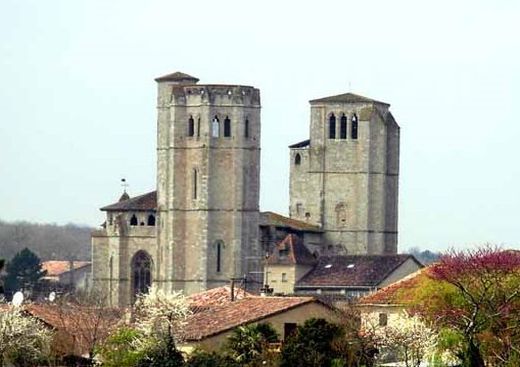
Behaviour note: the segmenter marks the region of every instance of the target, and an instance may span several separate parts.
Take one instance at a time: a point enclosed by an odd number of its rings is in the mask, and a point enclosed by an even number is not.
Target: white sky
[[[262,156],[261,209],[286,213],[288,205],[288,145],[309,137],[309,100],[350,91],[387,102],[401,127],[400,222],[400,249],[416,246],[435,250],[489,242],[520,248],[520,121],[514,111],[520,99],[520,1],[255,1],[212,1],[0,0],[0,219],[97,225],[104,219],[98,208],[116,200],[121,192],[119,179],[126,176],[132,196],[155,189],[155,77],[178,70],[199,77],[202,83],[226,83],[254,85],[262,90]]]

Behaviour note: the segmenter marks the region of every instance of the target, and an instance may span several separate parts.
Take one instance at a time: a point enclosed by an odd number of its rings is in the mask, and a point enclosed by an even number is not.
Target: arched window
[[[336,118],[334,114],[330,114],[332,115],[329,118],[329,139],[335,139],[336,137]]]
[[[347,139],[347,117],[343,114],[342,114],[340,122],[340,139]]]
[[[138,220],[135,214],[133,214],[130,220],[130,225],[133,226],[137,226],[138,224]]]
[[[231,122],[228,116],[227,115],[224,121],[224,137],[231,137]]]
[[[197,137],[200,137],[200,133],[201,121],[200,117],[198,117],[197,122]]]
[[[217,241],[216,244],[216,272],[221,272],[222,259],[223,243],[222,241]]]
[[[245,138],[249,138],[249,121],[247,118],[245,121],[244,132],[244,136]]]
[[[188,135],[189,137],[193,137],[195,133],[194,118],[190,115],[188,122]]]
[[[156,220],[155,221],[155,216],[152,214],[151,213],[148,217],[147,221],[147,225],[150,226],[155,226]]]
[[[220,129],[219,120],[217,116],[216,115],[212,121],[212,130],[211,128],[212,133],[212,137],[217,138],[219,137],[220,133]]]
[[[296,165],[300,165],[301,163],[301,157],[299,153],[298,152],[295,156],[294,163]]]
[[[135,301],[135,296],[148,293],[149,289],[152,284],[152,261],[150,256],[144,251],[140,250],[133,257],[131,265],[132,287],[134,299]]]
[[[351,134],[351,138],[353,139],[357,139],[358,137],[358,119],[356,114],[355,113],[352,117]]]
[[[193,199],[197,199],[198,193],[198,173],[197,169],[193,169],[192,174],[192,197]]]

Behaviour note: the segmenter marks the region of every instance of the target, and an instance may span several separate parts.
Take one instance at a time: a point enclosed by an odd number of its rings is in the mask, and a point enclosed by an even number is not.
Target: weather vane
[[[122,178],[121,181],[121,186],[123,187],[124,191],[125,193],[129,185],[126,180],[126,178]]]

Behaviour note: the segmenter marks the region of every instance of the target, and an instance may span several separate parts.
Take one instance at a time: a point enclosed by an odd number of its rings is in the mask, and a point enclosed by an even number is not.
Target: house
[[[284,216],[273,212],[268,211],[260,213],[259,227],[261,244],[263,249],[269,252],[279,243],[285,239],[289,234],[293,234],[301,238],[305,246],[313,252],[322,253],[323,249],[322,241],[323,231],[319,226],[308,222]]]
[[[277,293],[303,295],[333,295],[345,299],[355,298],[369,293],[393,283],[420,269],[423,265],[411,255],[399,254],[367,255],[322,255],[317,257],[310,252],[297,235],[290,234],[276,246],[275,251],[267,258],[265,272],[270,286],[275,294]]]
[[[401,319],[406,315],[405,313],[410,307],[414,291],[423,284],[425,279],[428,275],[429,267],[424,267],[398,281],[361,298],[357,302],[356,306],[360,311],[364,325],[369,325],[379,327],[391,326],[398,325]]]
[[[46,276],[42,279],[49,281],[53,285],[75,289],[87,289],[90,287],[91,271],[91,261],[62,261],[52,260],[42,262],[42,269],[46,271]]]
[[[236,327],[259,323],[270,323],[278,333],[283,340],[294,332],[296,326],[304,323],[309,318],[324,318],[334,322],[336,315],[334,309],[313,297],[269,297],[255,296],[238,290],[236,299],[231,302],[229,288],[222,287],[217,290],[212,290],[188,297],[188,301],[194,305],[193,309],[194,313],[188,318],[187,326],[184,332],[184,343],[181,348],[188,352],[196,347],[208,350],[216,350],[226,343],[228,337]],[[226,293],[228,297],[222,298]]]

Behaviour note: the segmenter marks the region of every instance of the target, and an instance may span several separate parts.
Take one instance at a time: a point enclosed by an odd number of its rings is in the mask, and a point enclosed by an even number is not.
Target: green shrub
[[[278,340],[278,335],[275,329],[269,324],[263,323],[265,324],[252,324],[235,328],[229,337],[225,348],[229,355],[233,357],[235,360],[243,365],[249,364],[257,358],[267,349],[268,343],[273,342]]]
[[[99,349],[97,353],[102,362],[104,367],[133,367],[138,366],[139,362],[143,360],[146,355],[146,351],[142,348],[138,347],[139,342],[142,337],[141,333],[134,329],[127,327],[122,327],[110,336],[107,339]]]
[[[334,324],[330,323],[323,319],[317,319],[313,318],[306,321],[303,326],[298,326],[295,334],[286,341],[281,350],[281,367],[291,367],[295,366],[304,367],[326,367],[331,366],[331,361],[335,358],[335,353],[332,347],[332,341],[341,335],[341,328]]]
[[[192,353],[186,362],[186,367],[238,367],[241,365],[229,356],[215,352],[209,352],[198,350]]]

